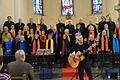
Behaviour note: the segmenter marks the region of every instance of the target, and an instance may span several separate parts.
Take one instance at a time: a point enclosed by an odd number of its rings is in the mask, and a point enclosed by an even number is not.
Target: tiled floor
[[[103,69],[102,74],[99,68],[92,68],[93,76],[95,78],[93,80],[118,80],[118,79],[107,79],[106,75],[105,75],[105,70]],[[61,70],[62,70],[61,68],[55,68],[53,69],[54,76],[53,79],[39,79],[39,71],[37,71],[35,72],[36,79],[35,80],[62,80]],[[70,76],[71,77],[71,76]],[[75,79],[74,80],[75,80]],[[120,79],[119,79],[120,80]]]

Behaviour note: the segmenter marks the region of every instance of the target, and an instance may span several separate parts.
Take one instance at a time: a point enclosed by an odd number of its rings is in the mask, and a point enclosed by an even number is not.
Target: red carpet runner
[[[65,68],[62,68],[62,80],[72,80],[70,79],[74,80],[80,80],[78,79],[80,78],[76,79],[77,78],[76,75],[77,70],[69,67]],[[84,80],[88,80],[87,74],[85,72],[84,76]],[[72,78],[73,76],[73,79]]]

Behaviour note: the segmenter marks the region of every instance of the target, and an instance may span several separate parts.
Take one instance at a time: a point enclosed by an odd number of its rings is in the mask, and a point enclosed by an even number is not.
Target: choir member
[[[67,37],[69,44],[70,42],[70,46],[71,48],[74,43],[74,39],[73,36],[69,33],[69,29],[65,29],[65,31],[64,32]]]
[[[11,25],[11,30],[10,31],[12,35],[13,39],[14,37],[15,39],[16,33],[14,25]]]
[[[41,32],[43,30],[44,30],[46,34],[47,30],[47,26],[44,22],[43,16],[40,20],[40,24],[39,24]]]
[[[2,44],[5,39],[5,35],[8,33],[9,33],[8,27],[6,26],[5,26],[2,33],[1,32],[2,37],[1,35],[2,39]]]
[[[33,22],[33,18],[31,18],[30,17],[29,22],[27,25],[30,31],[31,27],[35,32],[36,28],[36,24]]]
[[[90,35],[94,36],[95,39],[97,36],[97,30],[95,25],[91,24],[90,23],[87,27],[86,31],[87,31],[86,37],[88,41],[90,36]]]
[[[112,43],[112,48],[113,56],[113,60],[112,61],[114,67],[115,63],[120,61],[120,45],[119,40],[116,34],[116,33],[113,34]]]
[[[52,38],[53,36],[54,31],[53,33],[53,31],[54,25],[50,25],[50,27],[47,31],[47,37],[48,35],[48,34],[52,34]]]
[[[109,28],[112,33],[113,34],[115,30],[116,26],[115,22],[113,21],[112,20],[110,16],[106,16],[106,23],[108,24]]]
[[[85,31],[86,33],[85,23],[83,23],[83,19],[81,18],[80,17],[79,23],[76,24],[76,32],[80,31],[80,32],[85,39],[86,36]],[[78,28],[78,29],[77,30],[77,28]]]
[[[111,41],[112,37],[112,32],[109,28],[108,24],[105,24],[104,27],[105,32],[106,30],[106,34],[108,38],[108,41],[111,42],[112,40]]]
[[[37,34],[35,34],[35,37],[32,44],[32,55],[36,55],[37,49],[40,49],[40,42],[39,35]]]
[[[120,42],[120,19],[119,17],[116,24],[116,28],[115,31],[117,36]]]
[[[46,37],[44,29],[41,33],[40,38],[40,43],[41,49],[45,49],[46,41],[47,38]]]
[[[63,33],[65,29],[65,25],[66,24],[62,23],[62,19],[58,19],[58,23],[56,24],[56,28],[58,32],[61,32],[62,30]],[[61,31],[60,31],[60,30],[61,30]]]
[[[120,54],[120,46],[118,38],[115,32],[113,35],[112,41],[112,45],[113,49],[112,49],[114,54]]]
[[[19,49],[24,51],[24,52],[28,54],[28,50],[26,49],[28,49],[27,45],[28,45],[26,41],[25,42],[25,37],[22,35],[21,34],[20,39],[17,44],[17,50],[19,50]]]
[[[69,32],[73,37],[74,33],[74,25],[73,25],[71,20],[69,20],[67,26],[66,24],[66,29],[69,29]]]
[[[15,24],[15,29],[17,33],[20,29],[23,31],[25,25],[22,21],[22,19],[20,19],[19,18],[18,23]]]
[[[48,39],[46,41],[46,49],[50,49],[51,50],[51,54],[54,54],[54,40],[52,39],[52,35],[50,34],[48,34]]]
[[[101,34],[104,29],[104,26],[106,22],[106,18],[103,16],[101,16],[101,20],[98,24],[98,32]]]
[[[52,39],[52,35],[50,34],[48,34],[48,39],[46,41],[46,49],[50,49],[51,53],[50,51],[51,55],[48,55],[47,59],[49,67],[50,68],[52,68],[52,63],[56,62],[54,60],[55,57],[53,56],[55,55],[54,50],[55,46],[54,48],[54,40]]]
[[[17,51],[17,44],[19,41],[22,34],[23,36],[22,30],[19,30],[15,38],[15,48]]]
[[[79,33],[84,37],[82,38],[86,38],[86,32],[85,34],[86,30],[85,27],[80,25],[79,23],[77,24],[76,25],[75,33]]]
[[[28,36],[28,39],[26,41],[28,42],[29,52],[27,53],[31,54],[32,50],[32,45],[34,38],[34,30],[32,29],[31,28]]]
[[[29,31],[28,27],[24,27],[23,31],[22,32],[25,38],[26,41],[28,39]]]
[[[9,55],[11,55],[15,52],[13,50],[14,46],[13,48],[14,43],[13,45],[13,39],[10,33],[5,33],[4,38],[5,36],[5,38],[3,42],[3,48],[4,62],[5,64],[10,62],[12,58],[12,56],[7,56]]]
[[[91,64],[92,67],[95,67],[95,62],[97,55],[96,56],[97,52],[97,46],[96,45],[90,50],[89,51],[89,60]],[[96,42],[94,36],[90,34],[89,38],[88,43],[89,46],[93,46]]]
[[[109,39],[105,30],[104,31],[103,29],[102,34],[99,41],[99,51],[102,51],[100,52],[105,53],[110,52],[111,47],[110,43],[108,39]]]
[[[64,34],[63,33],[62,44],[60,48],[60,54],[61,52],[63,66],[66,67],[68,54],[67,54],[70,48],[69,43],[69,42],[66,35]]]
[[[8,21],[5,21],[4,26],[3,24],[3,29],[6,25],[7,26],[9,31],[11,29],[11,25],[14,25],[14,21],[13,23],[12,18],[13,17],[9,16],[7,18]]]
[[[56,28],[54,26],[53,29],[52,37],[54,41],[54,45],[55,49],[54,47],[55,57],[55,63],[60,62],[60,57],[61,59],[60,53],[60,49],[61,41],[62,39],[61,38],[62,34],[60,37],[60,35]]]
[[[38,24],[36,27],[35,34],[41,35],[41,33],[40,26]]]
[[[96,26],[91,22],[93,21],[90,21],[89,24],[86,29],[87,30],[87,34],[86,35],[88,40],[90,39],[88,39],[90,34],[94,36],[95,39],[97,36],[97,30]]]

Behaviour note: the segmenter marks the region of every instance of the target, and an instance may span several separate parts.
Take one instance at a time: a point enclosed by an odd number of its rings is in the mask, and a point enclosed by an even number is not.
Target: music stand
[[[41,56],[46,55],[51,55],[51,50],[49,49],[37,49],[36,55],[43,55]]]
[[[40,57],[38,58],[39,66],[41,64],[42,67],[46,67],[42,65],[45,65],[46,62],[49,64],[51,60],[49,59],[51,55],[51,50],[49,49],[38,49],[36,53],[36,56]]]

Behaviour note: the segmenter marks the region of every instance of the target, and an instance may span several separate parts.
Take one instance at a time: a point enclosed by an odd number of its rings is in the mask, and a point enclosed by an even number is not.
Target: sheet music
[[[36,55],[51,55],[51,50],[49,49],[38,49],[36,53]]]

